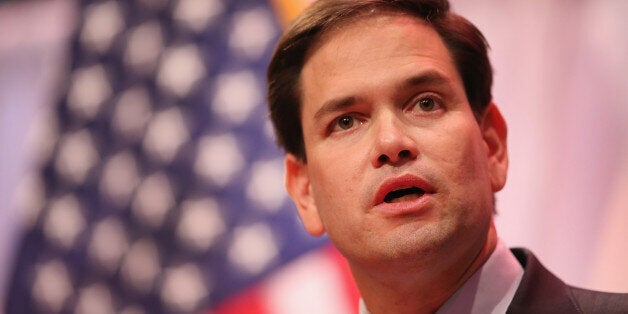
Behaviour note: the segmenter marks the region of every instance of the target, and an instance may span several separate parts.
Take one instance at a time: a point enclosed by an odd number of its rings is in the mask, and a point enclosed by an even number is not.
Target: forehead
[[[404,80],[423,71],[437,72],[454,84],[462,85],[461,80],[452,60],[449,52],[436,30],[426,22],[416,17],[396,12],[379,12],[370,14],[365,13],[338,24],[334,27],[326,30],[308,52],[301,75],[303,106],[308,102],[308,94],[334,97],[338,94],[366,91],[357,89],[361,86],[366,87],[378,87],[383,81],[392,83],[396,80]]]
[[[306,64],[309,58],[323,47],[329,45],[334,42],[341,42],[350,39],[357,39],[362,38],[366,35],[365,32],[379,29],[394,24],[406,26],[396,32],[387,34],[390,39],[409,34],[405,31],[412,28],[411,25],[420,25],[424,32],[432,32],[437,35],[436,31],[426,22],[422,19],[405,12],[395,11],[390,8],[374,8],[369,10],[362,10],[341,20],[333,22],[331,26],[323,28],[320,34],[315,37],[311,46],[307,51],[305,57]],[[418,36],[416,32],[411,35]],[[411,40],[414,38],[405,38]]]

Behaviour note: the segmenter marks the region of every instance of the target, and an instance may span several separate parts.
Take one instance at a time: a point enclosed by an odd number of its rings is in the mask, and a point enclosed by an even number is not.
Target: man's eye
[[[416,102],[414,110],[420,110],[418,111],[428,112],[433,111],[439,108],[439,106],[435,100],[433,98],[429,97],[425,97],[420,99]]]
[[[337,121],[337,126],[342,129],[345,130],[349,129],[353,126],[355,122],[353,117],[351,116],[341,116]]]

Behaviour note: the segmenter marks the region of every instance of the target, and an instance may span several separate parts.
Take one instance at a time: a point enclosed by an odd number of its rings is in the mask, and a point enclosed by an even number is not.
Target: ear
[[[507,138],[507,127],[504,119],[496,105],[492,101],[485,111],[481,124],[481,131],[487,148],[488,160],[488,168],[490,176],[492,191],[496,192],[502,189],[505,184],[507,175],[508,163]]]
[[[319,215],[311,188],[309,175],[307,169],[307,164],[292,154],[286,154],[285,159],[286,176],[285,180],[286,188],[297,208],[298,213],[308,233],[315,236],[319,236],[323,234],[325,230]]]

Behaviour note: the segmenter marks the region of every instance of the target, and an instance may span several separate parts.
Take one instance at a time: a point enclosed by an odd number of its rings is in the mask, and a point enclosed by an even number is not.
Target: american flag
[[[265,68],[281,29],[272,6],[259,0],[85,0],[80,2],[80,18],[70,51],[69,76],[41,139],[41,170],[31,177],[22,204],[30,214],[15,264],[5,310],[9,313],[341,313],[357,312],[357,294],[344,261],[325,238],[315,239],[305,233],[283,188],[283,158],[275,143],[265,104]]]

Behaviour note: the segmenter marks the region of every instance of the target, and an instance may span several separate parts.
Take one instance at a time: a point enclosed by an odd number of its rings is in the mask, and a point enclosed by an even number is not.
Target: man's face
[[[310,233],[317,235],[327,232],[332,241],[350,262],[363,263],[411,260],[419,256],[433,256],[432,252],[443,252],[455,257],[458,252],[469,253],[483,244],[492,221],[494,192],[501,189],[505,181],[507,162],[505,143],[505,126],[497,108],[491,104],[480,125],[475,119],[465,94],[461,79],[445,46],[435,30],[414,18],[397,14],[385,14],[377,17],[363,17],[327,32],[311,50],[301,73],[302,123],[307,159],[307,164],[290,155],[286,156],[287,188],[296,203],[305,226]]]

